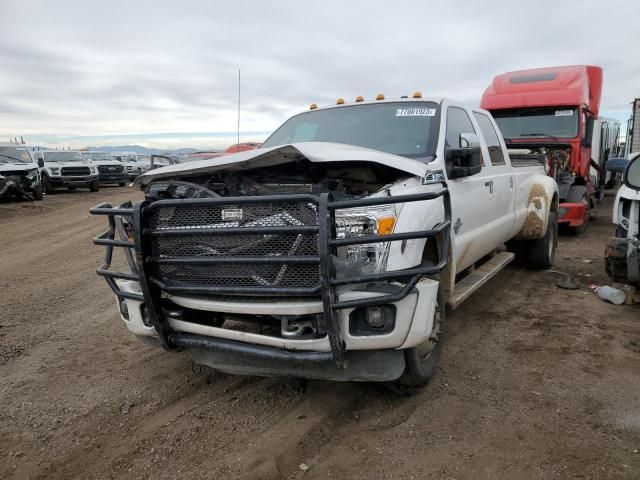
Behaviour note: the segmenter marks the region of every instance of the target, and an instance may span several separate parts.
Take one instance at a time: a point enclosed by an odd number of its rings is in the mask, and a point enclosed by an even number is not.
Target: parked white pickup
[[[488,112],[445,99],[416,97],[345,104],[306,111],[287,120],[260,148],[210,160],[169,166],[148,172],[135,180],[145,191],[146,202],[114,209],[104,203],[94,208],[93,213],[110,215],[119,227],[103,234],[102,239],[114,238],[113,231],[134,231],[136,260],[132,274],[110,272],[107,265],[102,269],[116,295],[124,322],[134,334],[159,341],[166,349],[187,349],[197,363],[234,374],[285,375],[342,380],[395,381],[404,388],[424,385],[434,373],[442,345],[441,330],[447,303],[453,309],[515,257],[533,268],[547,268],[552,265],[557,239],[558,187],[535,155],[520,155],[512,162],[496,124]]]

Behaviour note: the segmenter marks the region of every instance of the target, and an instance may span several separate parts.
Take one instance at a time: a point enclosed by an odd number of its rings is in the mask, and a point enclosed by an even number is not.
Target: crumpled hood
[[[25,171],[25,172],[30,170],[37,169],[37,165],[33,163],[23,164],[4,163],[0,163],[0,174],[3,172],[14,172]]]
[[[302,157],[312,162],[335,162],[358,161],[373,162],[400,170],[416,176],[423,176],[428,170],[425,163],[404,157],[390,154],[367,148],[343,144],[320,142],[303,142],[268,148],[263,148],[226,155],[221,157],[178,164],[152,170],[140,176],[134,181],[134,185],[146,186],[153,181],[178,176],[206,174],[221,171],[240,171],[254,168],[271,166],[290,162]]]

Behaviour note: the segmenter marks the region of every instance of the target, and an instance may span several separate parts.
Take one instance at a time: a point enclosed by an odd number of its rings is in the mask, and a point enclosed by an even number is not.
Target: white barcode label
[[[436,113],[436,109],[430,108],[419,107],[417,108],[397,108],[395,117],[418,116],[424,116],[433,117]]]

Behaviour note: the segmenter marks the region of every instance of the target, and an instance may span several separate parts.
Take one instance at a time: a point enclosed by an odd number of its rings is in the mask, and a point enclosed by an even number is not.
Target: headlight
[[[396,222],[396,214],[393,205],[383,205],[376,207],[361,207],[336,211],[336,235],[338,239],[345,238],[354,238],[373,235],[383,236],[393,233]],[[338,277],[363,275],[383,272],[390,247],[390,242],[381,241],[376,243],[351,245],[337,248],[338,257],[335,263]]]
[[[38,171],[39,170],[34,168],[26,172],[26,178],[32,180],[36,178],[37,178]]]
[[[58,167],[47,167],[48,172],[52,175],[58,175],[60,171],[60,168]]]
[[[93,175],[97,174],[98,172],[96,167],[95,166],[91,166],[90,169],[90,173]]]

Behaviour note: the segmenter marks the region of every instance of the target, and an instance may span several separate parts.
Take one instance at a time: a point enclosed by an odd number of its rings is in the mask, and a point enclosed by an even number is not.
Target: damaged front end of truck
[[[95,243],[106,247],[105,263],[97,272],[106,279],[116,297],[122,318],[133,333],[172,350],[188,350],[195,362],[229,373],[294,376],[337,380],[392,381],[401,376],[405,368],[403,349],[438,338],[434,320],[439,300],[437,276],[447,264],[451,213],[449,194],[441,178],[424,179],[424,167],[412,160],[359,147],[333,144],[307,143],[235,154],[229,157],[167,167],[145,174],[135,182],[145,190],[143,202],[115,207],[101,203],[90,212],[108,217],[109,229],[95,239]],[[125,273],[111,269],[114,248],[123,248],[130,269]]]

